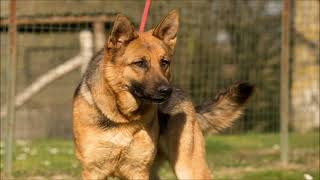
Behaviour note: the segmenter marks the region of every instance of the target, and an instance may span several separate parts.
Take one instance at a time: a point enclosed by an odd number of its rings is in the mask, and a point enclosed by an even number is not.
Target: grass
[[[234,179],[253,180],[257,179],[265,180],[282,179],[297,180],[304,179],[304,175],[308,174],[312,176],[314,180],[319,180],[319,136],[318,132],[303,134],[290,133],[290,164],[285,167],[281,166],[279,159],[280,154],[279,141],[279,134],[256,134],[234,135],[223,135],[210,136],[206,138],[207,161],[215,179],[230,180]],[[69,178],[80,179],[80,166],[78,162],[74,157],[72,140],[51,140],[39,140],[27,141],[19,140],[15,143],[14,164],[14,168],[13,175],[18,179],[48,177],[51,179],[71,179]],[[169,164],[165,164],[160,171],[162,179],[175,179],[174,175],[170,169]],[[1,143],[1,159],[3,159],[4,149]],[[4,167],[1,162],[1,169]]]
[[[215,179],[243,179],[247,180],[262,179],[270,180],[277,179],[303,179],[304,174],[309,174],[315,179],[319,179],[319,133],[317,132],[302,135],[300,134],[290,134],[290,163],[286,168],[282,167],[279,161],[280,153],[279,138],[279,134],[250,134],[234,136],[212,136],[207,138],[206,148],[208,153],[207,158],[210,167],[213,171]]]

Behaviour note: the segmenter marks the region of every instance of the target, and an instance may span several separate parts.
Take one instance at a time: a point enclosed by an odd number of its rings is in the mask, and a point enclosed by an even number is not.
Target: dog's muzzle
[[[164,85],[162,85],[157,88],[157,92],[152,96],[153,101],[158,102],[156,103],[161,103],[165,101],[171,96],[172,92],[172,88],[170,86]]]
[[[145,91],[142,84],[135,82],[131,84],[130,90],[131,94],[132,94],[137,98],[154,103],[162,103],[166,101],[171,95],[173,90],[169,85],[160,85],[153,93],[149,93]]]

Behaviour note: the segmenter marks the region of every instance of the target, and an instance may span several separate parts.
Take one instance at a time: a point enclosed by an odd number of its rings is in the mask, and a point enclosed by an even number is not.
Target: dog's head
[[[172,90],[169,82],[170,80],[170,74],[169,70],[174,48],[176,43],[176,38],[179,22],[179,16],[177,11],[171,11],[155,28],[146,32],[139,32],[135,31],[134,27],[128,18],[122,15],[118,15],[115,21],[110,35],[105,48],[106,49],[105,66],[105,76],[112,88],[116,88],[116,92],[123,91],[127,91],[133,95],[137,99],[157,103],[163,102],[170,97]]]

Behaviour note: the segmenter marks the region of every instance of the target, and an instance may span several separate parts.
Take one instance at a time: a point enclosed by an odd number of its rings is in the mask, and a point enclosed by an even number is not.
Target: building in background
[[[292,124],[294,129],[301,132],[305,132],[320,127],[320,96],[319,91],[320,87],[319,83],[320,51],[319,45],[320,45],[320,30],[319,17],[320,1],[313,0],[305,1],[296,0],[293,9],[293,36],[291,75],[291,92]]]

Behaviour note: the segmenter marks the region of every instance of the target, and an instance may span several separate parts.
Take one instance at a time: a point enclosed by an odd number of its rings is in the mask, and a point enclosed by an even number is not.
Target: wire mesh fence
[[[261,137],[256,142],[270,141],[267,146],[276,151],[271,152],[273,158],[277,159],[279,146],[280,116],[280,91],[281,29],[282,1],[274,0],[227,1],[215,0],[193,0],[173,1],[152,1],[146,29],[154,27],[166,13],[173,9],[179,9],[181,20],[173,66],[173,82],[188,92],[196,104],[212,99],[218,91],[236,82],[247,81],[256,84],[256,92],[248,104],[245,114],[230,128],[222,133],[241,137],[245,134],[259,135],[263,133],[272,133],[271,137]],[[80,32],[91,32],[94,46],[92,52],[102,48],[105,39],[111,29],[114,18],[119,11],[131,18],[137,27],[143,10],[144,1],[80,1],[72,0],[46,1],[32,0],[28,1],[17,1],[17,47],[17,95],[49,71],[77,56],[81,51]],[[290,98],[290,140],[300,140],[291,146],[290,156],[293,162],[302,161],[306,167],[319,168],[319,161],[314,162],[314,158],[319,156],[319,137],[318,133],[319,127],[319,0],[292,1],[290,12],[290,86],[288,94]],[[60,162],[46,160],[45,154],[30,162],[23,162],[28,158],[20,154],[37,154],[43,147],[48,154],[58,154],[58,139],[72,139],[71,118],[71,106],[73,92],[81,77],[81,65],[46,86],[17,109],[14,130],[15,139],[18,143],[14,158],[17,177],[23,174],[33,175],[38,173],[49,174],[42,169],[28,174],[26,166],[37,163],[45,167],[51,166],[53,172],[60,172],[52,164]],[[9,37],[9,1],[1,1],[1,24],[0,28],[1,48],[1,106],[2,112],[6,103],[7,68],[5,62],[10,60]],[[72,156],[72,144],[61,145],[66,148],[59,155],[60,159]],[[79,168],[75,160],[67,161],[65,165],[68,172]],[[5,130],[4,122],[5,116],[1,116],[1,138],[3,143]],[[30,146],[29,150],[23,149],[26,141]],[[306,141],[310,141],[306,148],[300,148]],[[233,159],[225,160],[229,166]],[[1,157],[5,154],[1,148]],[[251,161],[243,163],[249,166]],[[49,146],[44,145],[48,139]],[[243,165],[240,159],[238,164]]]

